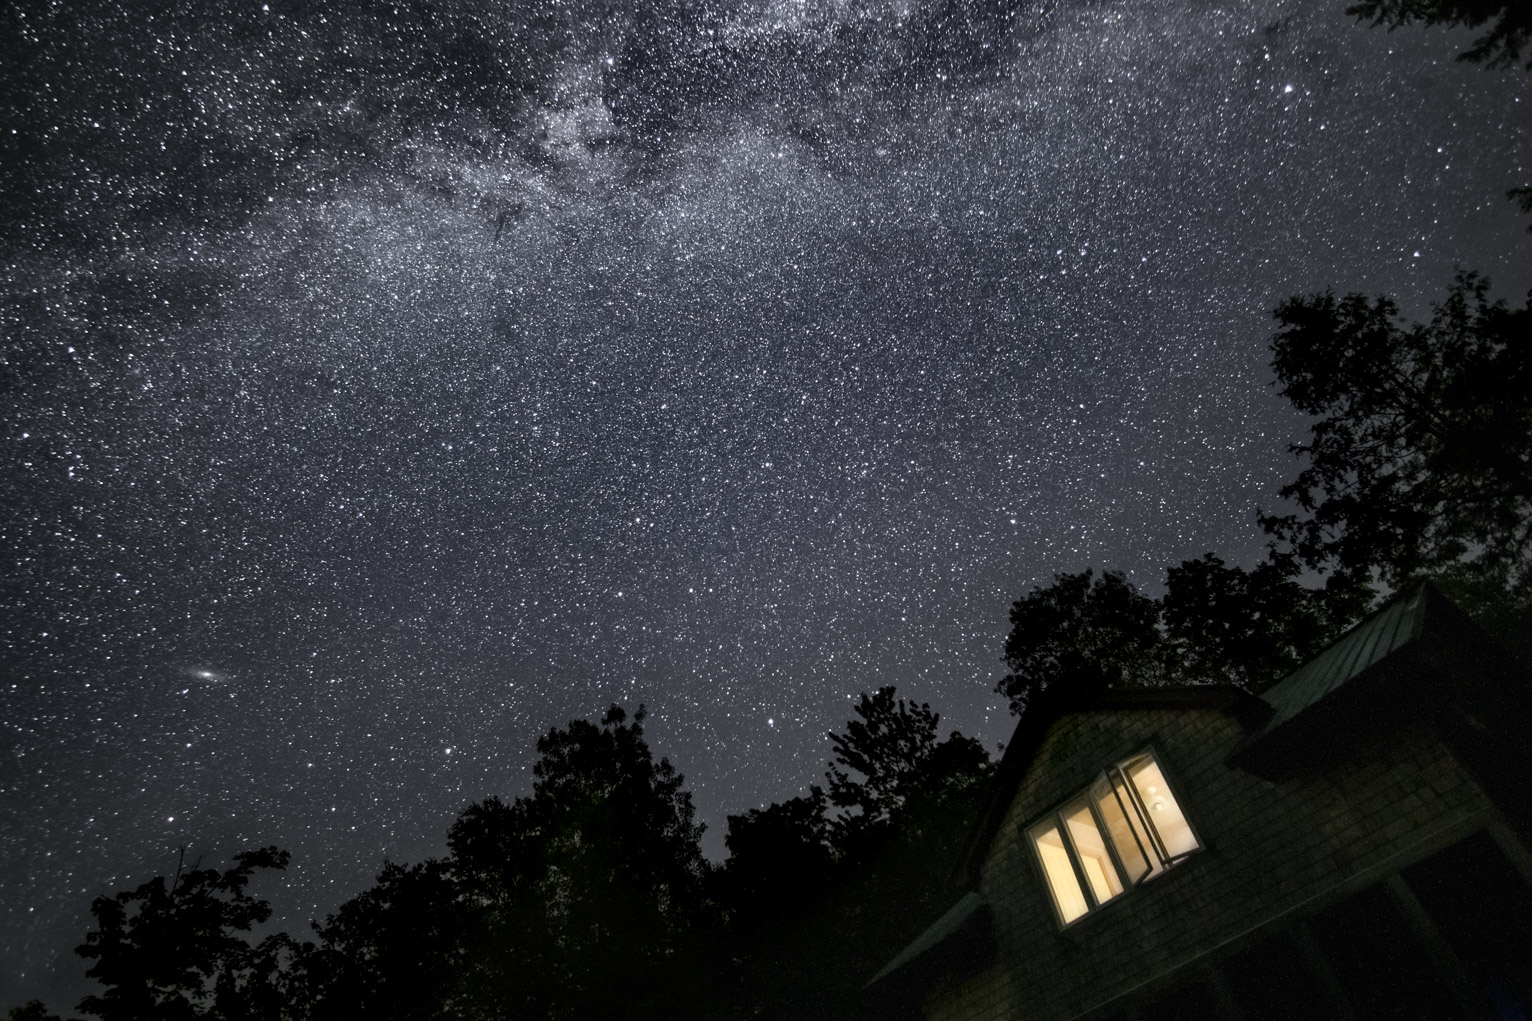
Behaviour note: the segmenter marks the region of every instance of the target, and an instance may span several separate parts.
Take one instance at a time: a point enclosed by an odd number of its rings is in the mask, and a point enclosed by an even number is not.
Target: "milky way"
[[[292,932],[362,888],[381,863],[441,853],[446,825],[472,799],[527,791],[536,734],[614,703],[650,706],[650,741],[686,774],[718,857],[725,815],[796,793],[816,779],[855,693],[892,683],[993,746],[1009,729],[995,683],[1009,602],[1056,571],[1115,565],[1152,590],[1164,566],[1209,550],[1248,564],[1262,551],[1255,513],[1297,469],[1285,448],[1304,428],[1269,383],[1270,310],[1286,295],[1331,287],[1392,293],[1419,316],[1460,265],[1490,273],[1504,296],[1526,292],[1532,236],[1503,193],[1527,181],[1532,95],[1525,73],[1455,64],[1462,35],[1356,27],[1336,3],[1077,0],[1010,7],[978,1],[737,2],[630,12],[621,4],[462,2],[316,11],[305,5],[12,4],[5,15],[3,110],[3,589],[0,794],[0,1007],[33,995],[76,997],[89,897],[172,868],[180,844],[214,862],[252,844],[289,847],[294,867],[264,889]]]

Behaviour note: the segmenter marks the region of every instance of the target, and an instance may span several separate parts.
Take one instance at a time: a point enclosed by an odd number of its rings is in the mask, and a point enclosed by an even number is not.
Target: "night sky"
[[[0,1010],[33,995],[73,1004],[90,897],[174,869],[180,844],[212,865],[251,845],[288,847],[294,866],[260,886],[293,933],[366,886],[381,864],[443,853],[446,826],[471,800],[528,792],[537,734],[615,703],[649,706],[648,737],[686,776],[718,859],[726,815],[800,792],[820,775],[856,693],[892,683],[993,747],[1011,727],[995,685],[1010,602],[1058,571],[1115,565],[1154,593],[1164,566],[1209,550],[1248,565],[1264,548],[1254,515],[1298,469],[1286,448],[1305,428],[1270,384],[1270,310],[1286,295],[1331,287],[1393,293],[1413,315],[1443,293],[1455,264],[1486,271],[1510,299],[1532,286],[1532,235],[1503,193],[1532,175],[1532,76],[1453,62],[1467,35],[1357,27],[1338,1],[1041,0],[1010,8],[976,0],[733,0],[640,12],[605,1],[385,3],[323,13],[301,4],[27,3],[6,5],[0,67],[3,288],[0,665]]]

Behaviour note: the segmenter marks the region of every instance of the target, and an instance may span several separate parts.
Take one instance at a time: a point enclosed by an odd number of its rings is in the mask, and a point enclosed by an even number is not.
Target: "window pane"
[[[1148,821],[1155,829],[1168,859],[1173,860],[1199,848],[1194,835],[1152,754],[1145,754],[1126,763],[1123,767],[1148,812]]]
[[[1090,809],[1088,796],[1083,795],[1064,807],[1062,813],[1073,845],[1078,854],[1083,871],[1097,903],[1103,903],[1123,892],[1124,888],[1106,845],[1104,837]]]
[[[1149,858],[1149,875],[1152,876],[1164,871],[1166,867],[1155,837],[1146,827],[1144,806],[1139,803],[1138,796],[1130,787],[1122,768],[1118,767],[1109,772],[1109,778],[1119,805],[1127,812],[1127,820],[1143,851]]]
[[[1129,882],[1136,884],[1146,878],[1152,871],[1146,852],[1152,855],[1147,840],[1142,833],[1136,833],[1123,809],[1126,804],[1136,817],[1136,811],[1126,797],[1126,791],[1121,802],[1107,779],[1103,778],[1092,787],[1092,796],[1125,871]]]
[[[1067,923],[1085,914],[1088,907],[1057,826],[1046,823],[1032,829],[1031,837],[1047,878],[1062,920]]]

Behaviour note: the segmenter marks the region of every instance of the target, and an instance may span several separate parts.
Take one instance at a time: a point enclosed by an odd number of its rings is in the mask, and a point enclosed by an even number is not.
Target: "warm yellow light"
[[[1058,828],[1050,825],[1033,832],[1033,840],[1061,917],[1066,924],[1088,912],[1088,906],[1083,892],[1080,887]]]
[[[1115,866],[1110,859],[1103,836],[1089,807],[1087,796],[1082,796],[1065,807],[1062,813],[1071,839],[1080,858],[1083,871],[1098,904],[1104,903],[1124,891]]]
[[[1169,790],[1159,766],[1152,756],[1147,755],[1127,765],[1126,771],[1146,802],[1155,814],[1154,826],[1169,859],[1174,859],[1198,848],[1198,844],[1182,811]]]
[[[1147,750],[1103,772],[1089,788],[1027,830],[1062,922],[1069,923],[1166,870],[1199,845],[1151,750]]]
[[[1103,776],[1093,787],[1091,792],[1100,818],[1105,822],[1108,834],[1127,873],[1126,878],[1130,884],[1136,884],[1152,872],[1150,861],[1146,858],[1147,836],[1136,828],[1138,824],[1136,811],[1130,816],[1124,813],[1124,803],[1130,799],[1126,791],[1115,792],[1111,781]]]

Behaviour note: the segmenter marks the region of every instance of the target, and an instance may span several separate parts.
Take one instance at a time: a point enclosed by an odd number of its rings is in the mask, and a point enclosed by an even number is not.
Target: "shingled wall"
[[[929,990],[924,1004],[927,1017],[944,1021],[1006,1021],[1099,1015],[1236,947],[1267,925],[1308,913],[1421,857],[1495,818],[1489,802],[1444,746],[1419,726],[1390,726],[1347,742],[1347,753],[1324,767],[1275,783],[1230,766],[1224,761],[1246,735],[1233,718],[1214,708],[1135,708],[1076,712],[1053,723],[980,867],[979,888],[992,907],[998,951],[991,965],[965,978],[944,980]],[[1101,770],[1151,745],[1204,848],[1168,872],[1113,900],[1061,932],[1050,905],[1046,882],[1024,840],[1024,827],[1084,788]]]

